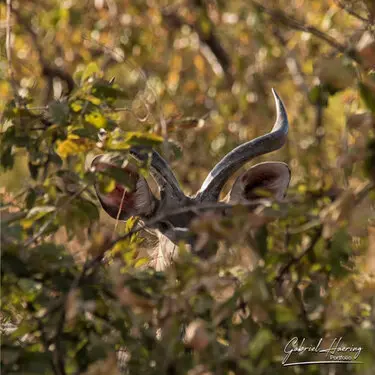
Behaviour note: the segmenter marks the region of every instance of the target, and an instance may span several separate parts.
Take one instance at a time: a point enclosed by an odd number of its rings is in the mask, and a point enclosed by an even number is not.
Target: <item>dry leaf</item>
[[[369,112],[362,112],[364,113],[360,113],[350,114],[347,119],[347,127],[350,129],[358,129],[362,130],[365,134],[373,127],[375,126],[375,119],[373,114]]]
[[[338,58],[323,58],[315,65],[315,72],[318,77],[322,83],[327,84],[337,89],[345,89],[353,83],[355,79],[355,72],[350,67],[345,65],[342,59]]]
[[[370,31],[366,31],[362,36],[360,40],[357,45],[357,49],[358,53],[362,60],[362,62],[365,67],[366,68],[370,69],[374,69],[375,65],[375,39],[373,35],[372,35]]]
[[[118,367],[117,358],[115,353],[110,353],[106,359],[97,361],[89,366],[88,370],[82,375],[121,375],[119,370]]]
[[[197,319],[187,326],[184,338],[184,342],[187,346],[199,351],[201,351],[206,348],[210,341],[209,335],[206,327],[206,323],[201,319]]]

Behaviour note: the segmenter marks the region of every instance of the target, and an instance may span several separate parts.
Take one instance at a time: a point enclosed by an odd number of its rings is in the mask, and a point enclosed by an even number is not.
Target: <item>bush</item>
[[[16,1],[0,4],[6,31],[7,80],[0,84],[4,99],[1,132],[1,184],[2,370],[4,374],[218,374],[333,374],[372,374],[375,368],[375,304],[374,153],[375,107],[373,2],[313,2],[281,2],[277,10],[267,2],[198,2],[162,7],[153,2],[96,1],[92,4],[47,0],[39,3]],[[278,157],[289,162],[293,178],[286,200],[255,214],[239,206],[230,217],[218,218],[214,213],[201,216],[192,228],[203,247],[212,244],[220,250],[208,259],[200,259],[181,242],[177,260],[163,272],[147,266],[152,241],[135,217],[122,224],[107,217],[99,207],[93,185],[98,182],[109,193],[118,181],[127,184],[121,170],[106,176],[88,167],[87,161],[100,153],[113,152],[128,160],[131,147],[157,150],[172,163],[187,193],[194,193],[217,160],[240,143],[270,130],[273,114],[271,87],[275,86],[283,98],[291,121],[289,141]],[[288,357],[288,349],[298,341],[299,347],[316,345],[322,338],[321,349],[334,345],[353,349],[343,352],[331,350],[330,355],[356,355],[362,364],[338,363],[287,366],[292,362],[328,360],[325,353],[318,355],[313,349]],[[254,229],[256,217],[278,219]],[[139,166],[140,173],[148,178],[149,165],[146,161]],[[357,33],[351,42],[349,31]]]

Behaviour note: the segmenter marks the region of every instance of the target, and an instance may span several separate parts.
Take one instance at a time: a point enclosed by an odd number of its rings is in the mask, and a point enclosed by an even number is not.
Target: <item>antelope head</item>
[[[270,198],[278,200],[283,199],[290,180],[290,171],[287,165],[281,162],[265,162],[257,164],[246,171],[236,179],[224,203],[219,203],[220,193],[228,179],[246,163],[256,157],[276,150],[282,147],[286,141],[288,130],[288,122],[286,110],[277,93],[273,90],[276,105],[277,115],[276,121],[272,129],[269,133],[245,143],[232,150],[213,168],[203,183],[196,195],[191,197],[184,194],[167,162],[155,151],[151,151],[150,173],[157,183],[160,193],[160,200],[154,196],[145,178],[139,174],[134,166],[128,164],[119,166],[133,184],[131,189],[117,182],[115,189],[109,193],[102,193],[96,184],[96,191],[100,202],[105,211],[114,219],[125,220],[132,216],[138,216],[150,230],[154,230],[159,239],[159,244],[154,257],[154,266],[158,269],[163,269],[170,263],[174,256],[176,245],[182,240],[190,244],[194,250],[195,237],[189,233],[189,225],[199,212],[190,208],[213,204],[232,205],[238,203],[249,203],[264,197],[264,190]],[[106,155],[99,155],[92,162],[93,170],[104,171],[113,168],[117,168]],[[140,149],[134,148],[129,152],[135,159],[144,160],[148,156]]]

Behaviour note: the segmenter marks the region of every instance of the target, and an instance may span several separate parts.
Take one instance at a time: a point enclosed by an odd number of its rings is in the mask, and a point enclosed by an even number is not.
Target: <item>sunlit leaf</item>
[[[147,146],[151,147],[156,146],[163,142],[163,138],[162,137],[155,134],[151,134],[136,132],[128,132],[126,135],[124,142],[130,145],[134,146],[138,145],[143,146]]]
[[[94,111],[86,115],[85,116],[85,120],[89,123],[93,125],[98,129],[107,127],[106,126],[107,120],[100,112]]]
[[[88,64],[83,73],[81,78],[81,82],[87,81],[90,77],[94,77],[94,76],[99,74],[100,72],[100,70],[98,66],[95,62],[92,62]]]

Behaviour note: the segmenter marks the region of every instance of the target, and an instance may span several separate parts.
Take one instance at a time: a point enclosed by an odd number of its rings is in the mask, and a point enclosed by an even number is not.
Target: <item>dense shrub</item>
[[[279,1],[276,9],[272,1],[216,1],[172,2],[106,1],[82,2],[46,0],[35,2],[9,1],[0,3],[5,47],[2,58],[1,106],[1,201],[2,373],[7,374],[116,374],[119,370],[132,374],[372,374],[375,368],[375,230],[374,226],[375,128],[375,48],[374,29],[375,9],[372,1]],[[101,211],[92,186],[97,181],[110,192],[116,180],[124,182],[121,170],[109,176],[87,169],[87,160],[108,150],[127,158],[130,147],[156,148],[171,163],[186,192],[194,194],[217,160],[237,145],[270,130],[275,116],[271,88],[276,87],[288,110],[291,126],[288,144],[276,155],[262,157],[288,161],[292,171],[292,182],[285,202],[270,206],[257,216],[238,206],[230,218],[220,219],[213,213],[200,217],[192,228],[204,246],[213,242],[220,248],[216,255],[206,260],[194,256],[182,242],[178,260],[163,273],[146,266],[152,239],[141,230],[136,218],[118,224]],[[286,344],[297,336],[299,344],[314,345],[322,338],[322,348],[341,338],[341,344],[363,348],[358,358],[363,364],[323,364],[283,366]],[[302,355],[293,354],[287,362],[324,360],[327,356],[305,351]],[[274,219],[256,230],[257,217]],[[138,167],[148,179],[148,162]]]

